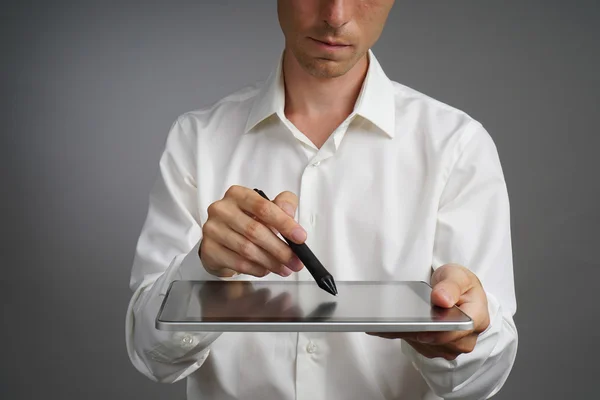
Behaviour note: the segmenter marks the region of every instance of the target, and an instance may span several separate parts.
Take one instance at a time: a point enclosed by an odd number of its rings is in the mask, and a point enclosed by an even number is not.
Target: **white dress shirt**
[[[148,214],[137,246],[130,284],[133,294],[127,313],[126,338],[129,357],[138,370],[157,382],[174,382],[187,377],[187,399],[231,400],[400,399],[484,399],[496,393],[506,380],[516,357],[518,337],[513,318],[516,308],[513,275],[508,193],[496,148],[488,132],[469,115],[388,78],[371,51],[368,72],[353,112],[319,149],[285,117],[281,58],[266,82],[239,91],[206,108],[181,115],[171,128],[161,160],[158,179],[150,194]],[[390,340],[359,333],[199,333],[158,331],[153,324],[168,284],[175,279],[218,279],[206,273],[197,254],[208,206],[222,197],[231,185],[260,188],[272,198],[286,189],[300,196],[296,219],[307,232],[307,244],[338,281],[430,280],[431,270],[447,263],[458,263],[473,270],[487,292],[491,324],[479,337],[475,350],[452,361],[424,358],[403,340]],[[286,278],[271,274],[262,279],[313,280],[305,269]],[[242,275],[232,279],[250,280],[255,278]]]

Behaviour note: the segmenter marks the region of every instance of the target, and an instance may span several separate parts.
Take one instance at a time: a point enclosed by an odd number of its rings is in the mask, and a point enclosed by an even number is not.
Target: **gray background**
[[[134,247],[145,216],[149,192],[169,126],[179,114],[209,104],[248,83],[265,78],[284,44],[276,17],[275,1],[57,1],[3,1],[0,22],[1,121],[2,237],[3,241],[1,399],[63,398],[110,399],[184,399],[184,384],[164,385],[153,383],[134,370],[127,358],[124,341],[124,315],[130,295],[128,283]],[[598,371],[597,324],[587,319],[599,316],[593,291],[600,277],[600,265],[597,258],[600,184],[596,157],[600,144],[598,135],[600,7],[596,1],[414,1],[397,1],[375,53],[390,77],[467,112],[483,123],[496,142],[502,160],[511,199],[520,345],[516,365],[498,399],[585,399],[595,391]]]

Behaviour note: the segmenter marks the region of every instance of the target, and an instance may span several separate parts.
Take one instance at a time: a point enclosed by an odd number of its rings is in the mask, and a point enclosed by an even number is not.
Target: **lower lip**
[[[319,48],[330,51],[337,51],[349,48],[351,46],[347,45],[333,45],[327,44],[311,38],[311,41],[316,44]]]

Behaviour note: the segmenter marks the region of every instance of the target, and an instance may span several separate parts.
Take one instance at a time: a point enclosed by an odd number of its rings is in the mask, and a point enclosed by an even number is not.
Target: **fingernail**
[[[281,268],[280,275],[284,277],[286,277],[290,276],[293,272],[292,270],[285,266]]]
[[[302,242],[306,240],[306,236],[307,236],[306,232],[300,227],[296,227],[291,233],[291,235],[292,239],[298,242]]]
[[[294,255],[288,264],[286,264],[287,267],[293,271],[297,272],[301,270],[303,266],[303,265],[301,261],[298,257]]]
[[[289,203],[285,202],[283,203],[282,203],[281,207],[289,216],[293,218],[295,215],[295,210],[293,206]]]

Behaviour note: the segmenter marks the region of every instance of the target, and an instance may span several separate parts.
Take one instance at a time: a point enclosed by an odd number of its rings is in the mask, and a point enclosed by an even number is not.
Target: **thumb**
[[[470,289],[470,279],[464,268],[456,264],[448,264],[438,268],[434,273],[431,280],[433,285],[433,289],[431,295],[431,303],[440,307],[449,308],[458,304],[462,295]]]
[[[296,217],[295,216],[298,205],[298,197],[293,193],[288,191],[284,191],[277,195],[273,201],[277,205],[282,209],[292,218]]]

